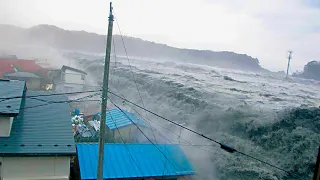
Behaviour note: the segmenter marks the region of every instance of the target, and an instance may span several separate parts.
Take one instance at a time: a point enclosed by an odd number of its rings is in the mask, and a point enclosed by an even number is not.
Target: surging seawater
[[[311,179],[318,149],[320,142],[320,108],[315,108],[320,105],[319,83],[299,79],[299,83],[285,81],[280,77],[217,68],[190,64],[180,64],[172,62],[161,62],[142,60],[131,60],[131,68],[126,60],[122,60],[110,69],[111,77],[110,89],[141,105],[142,103],[138,92],[137,85],[145,107],[174,121],[196,130],[214,139],[229,145],[241,151],[280,167],[294,174],[290,176],[283,172],[267,165],[236,153],[232,154],[225,152],[217,145],[211,142],[151,115],[137,109],[140,115],[150,119],[150,123],[157,131],[157,140],[163,143],[179,143],[193,163],[199,174],[194,179],[222,180],[227,179],[239,180],[256,179]],[[94,79],[100,79],[103,67],[98,64],[86,67]],[[122,102],[114,97],[118,104]]]

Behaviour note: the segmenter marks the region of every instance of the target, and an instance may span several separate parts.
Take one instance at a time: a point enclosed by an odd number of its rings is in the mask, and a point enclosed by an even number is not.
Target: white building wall
[[[66,73],[79,74],[77,75],[83,74],[76,71],[73,71],[69,69],[66,69],[65,72]]]
[[[69,179],[70,169],[70,157],[1,157],[0,161],[2,161],[2,166],[1,173],[3,180],[61,180],[65,180]]]
[[[55,87],[55,91],[57,92],[66,93],[77,92],[84,91],[85,85],[77,84],[73,84],[59,83],[61,84],[56,84]]]
[[[10,135],[13,119],[13,117],[0,117],[0,137],[7,137]]]
[[[85,80],[80,77],[85,75],[77,74],[65,73],[65,83],[80,84],[85,84]]]

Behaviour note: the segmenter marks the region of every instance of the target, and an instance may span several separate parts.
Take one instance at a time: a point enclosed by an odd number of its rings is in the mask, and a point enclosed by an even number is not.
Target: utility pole
[[[101,113],[100,127],[99,146],[98,163],[97,176],[97,180],[103,180],[103,171],[104,151],[104,146],[106,127],[106,111],[108,92],[108,86],[109,74],[110,58],[111,48],[112,38],[113,24],[114,18],[112,12],[112,2],[110,2],[109,24],[108,27],[107,41],[105,57],[104,73],[102,94]],[[110,133],[111,134],[107,128],[107,136],[109,137]]]
[[[286,77],[288,77],[289,72],[290,62],[292,58],[292,51],[289,51],[288,61],[287,70]]]

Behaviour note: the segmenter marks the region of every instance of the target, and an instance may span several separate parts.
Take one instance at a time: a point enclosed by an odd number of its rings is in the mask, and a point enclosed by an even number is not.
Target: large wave
[[[205,179],[231,179],[235,180],[250,179],[311,179],[316,159],[317,150],[320,143],[320,108],[296,107],[297,103],[304,104],[308,102],[303,92],[298,97],[289,96],[290,92],[281,91],[290,88],[291,84],[275,84],[272,79],[265,79],[261,83],[261,76],[248,75],[247,81],[237,80],[229,74],[225,74],[216,70],[199,67],[195,68],[175,65],[170,72],[170,64],[161,64],[166,71],[150,66],[143,68],[131,68],[127,65],[119,63],[117,67],[110,70],[111,74],[110,87],[111,91],[122,94],[137,103],[142,104],[136,86],[140,91],[144,105],[149,109],[168,118],[185,125],[226,144],[232,145],[238,150],[276,165],[295,175],[291,176],[274,168],[238,154],[229,154],[210,142],[170,124],[154,116],[148,115],[156,124],[152,124],[165,138],[181,143],[190,158],[201,176]],[[90,73],[98,82],[103,71],[102,66],[95,66]],[[319,95],[307,88],[301,87],[296,93],[302,91],[309,92],[310,98],[316,99]],[[185,140],[198,146],[187,146],[183,140],[179,140],[177,134]],[[111,96],[118,103],[122,102],[115,97]],[[141,114],[146,115],[143,111],[137,109]],[[158,123],[163,127],[158,127]]]

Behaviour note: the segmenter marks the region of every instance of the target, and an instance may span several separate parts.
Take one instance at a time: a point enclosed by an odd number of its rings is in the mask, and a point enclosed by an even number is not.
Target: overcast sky
[[[262,66],[271,70],[285,70],[287,53],[288,49],[294,51],[292,63],[292,71],[301,70],[306,63],[311,60],[320,60],[320,0],[191,0],[113,0],[115,15],[123,34],[183,48],[208,49],[216,51],[232,51],[249,55],[258,58]],[[66,29],[91,31],[101,34],[106,34],[109,6],[109,0],[0,0],[0,23],[28,27],[40,24],[52,24]],[[119,33],[116,24],[113,32]]]

